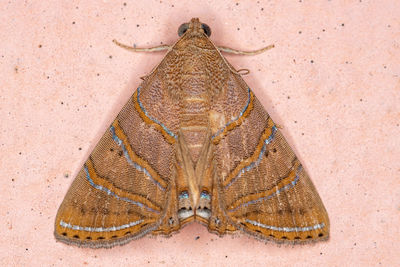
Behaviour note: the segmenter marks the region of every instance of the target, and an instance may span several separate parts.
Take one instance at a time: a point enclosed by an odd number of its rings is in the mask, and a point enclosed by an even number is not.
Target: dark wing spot
[[[146,226],[147,225],[149,224],[147,223],[143,224],[140,226],[142,228]]]

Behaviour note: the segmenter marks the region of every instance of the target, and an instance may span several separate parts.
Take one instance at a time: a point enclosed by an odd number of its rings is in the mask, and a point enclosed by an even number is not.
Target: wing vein
[[[263,134],[260,142],[257,146],[252,156],[244,160],[233,170],[225,181],[223,185],[225,189],[232,185],[237,179],[241,177],[242,174],[252,169],[257,166],[261,161],[266,150],[267,145],[272,142],[275,136],[277,129],[270,118],[269,118],[268,125]]]
[[[299,180],[299,174],[298,174],[302,167],[301,165],[298,165],[294,172],[293,169],[290,174],[275,187],[279,188],[275,191],[273,191],[273,189],[262,192],[244,196],[235,201],[229,208],[229,212],[233,212],[237,210],[241,207],[250,205],[264,200],[267,200],[279,194],[283,191],[288,190],[296,185]]]
[[[122,230],[128,228],[135,226],[144,222],[145,221],[141,219],[136,221],[130,222],[126,224],[104,228],[102,227],[86,227],[78,225],[73,225],[69,223],[67,223],[62,220],[60,220],[60,226],[74,230],[84,231],[93,232],[110,232]]]
[[[134,195],[131,193],[121,190],[123,189],[116,188],[109,182],[108,182],[103,178],[99,177],[96,173],[92,162],[89,159],[85,165],[84,164],[84,169],[86,174],[86,178],[90,185],[97,189],[107,193],[107,194],[112,196],[119,200],[121,200],[138,206],[146,209],[152,212],[156,213],[160,213],[160,208],[158,207],[147,199],[138,195]],[[138,200],[133,200],[132,198],[136,198]],[[115,191],[120,191],[117,193],[113,192]],[[98,183],[93,180],[98,180]],[[121,194],[127,196],[120,196]],[[103,185],[99,184],[100,183],[105,184]],[[126,197],[129,195],[130,197]],[[113,188],[111,189],[108,188]]]
[[[116,120],[110,128],[112,135],[113,140],[122,148],[125,157],[130,165],[134,166],[138,170],[143,172],[146,176],[162,190],[165,191],[166,187],[165,181],[160,178],[155,171],[150,169],[150,166],[145,167],[142,165],[148,165],[145,161],[140,159],[133,151],[128,142],[127,139],[117,121]],[[124,135],[121,138],[117,135]]]

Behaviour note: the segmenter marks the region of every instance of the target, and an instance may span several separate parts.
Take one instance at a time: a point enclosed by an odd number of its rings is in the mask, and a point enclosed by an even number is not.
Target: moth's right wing
[[[57,240],[70,244],[91,247],[110,247],[124,244],[133,239],[138,238],[150,232],[157,234],[168,234],[180,228],[177,214],[177,202],[175,182],[176,178],[175,168],[176,162],[175,149],[176,135],[172,132],[174,120],[163,119],[167,116],[177,117],[174,103],[166,103],[170,99],[157,95],[158,91],[157,83],[146,80],[129,100],[95,148],[73,182],[58,211],[55,223],[55,236]]]
[[[224,97],[220,97],[220,105],[217,100],[213,110],[216,110],[212,140],[215,148],[216,182],[219,192],[218,196],[219,207],[226,219],[226,224],[220,223],[220,227],[231,224],[236,228],[264,240],[299,242],[326,239],[329,235],[329,218],[322,202],[313,184],[301,164],[281,133],[261,104],[239,75],[235,75],[229,80]],[[219,231],[218,225],[214,223],[210,228],[215,231]],[[210,219],[224,222],[220,215],[217,219]]]

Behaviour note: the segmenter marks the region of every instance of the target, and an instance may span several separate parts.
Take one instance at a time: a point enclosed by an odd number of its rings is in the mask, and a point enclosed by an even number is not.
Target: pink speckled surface
[[[4,1],[0,7],[0,73],[1,77],[0,98],[0,230],[0,266],[69,266],[78,265],[101,266],[141,265],[150,266],[294,266],[326,265],[331,266],[394,266],[400,262],[400,76],[400,1],[377,1],[125,1]],[[212,40],[217,44],[240,49],[255,49],[274,42],[276,48],[256,57],[226,56],[236,68],[248,68],[252,72],[244,78],[277,123],[284,127],[283,132],[307,169],[325,204],[331,218],[331,238],[328,242],[294,247],[265,244],[245,236],[219,238],[198,224],[192,224],[171,238],[144,238],[110,250],[83,249],[56,243],[53,237],[53,224],[57,209],[74,177],[95,144],[146,73],[162,59],[164,53],[148,54],[128,53],[110,42],[114,37],[122,42],[148,46],[175,42],[177,27],[193,17],[198,17],[212,28]]]

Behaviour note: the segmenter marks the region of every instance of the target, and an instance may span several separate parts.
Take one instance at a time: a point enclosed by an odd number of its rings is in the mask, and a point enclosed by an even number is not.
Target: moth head
[[[206,24],[200,22],[198,18],[193,18],[189,23],[185,23],[180,26],[178,30],[178,34],[180,37],[188,31],[194,33],[199,33],[206,34],[209,38],[211,34],[211,30],[210,27]]]

